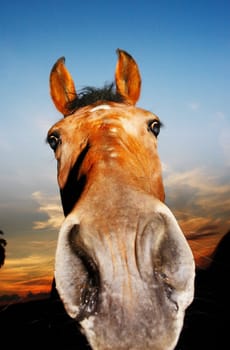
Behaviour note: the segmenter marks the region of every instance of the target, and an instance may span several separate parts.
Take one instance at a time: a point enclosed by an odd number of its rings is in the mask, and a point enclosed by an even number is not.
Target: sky
[[[166,194],[166,202],[176,217],[184,232],[193,251],[197,264],[209,263],[211,253],[221,238],[230,228],[230,31],[230,2],[226,0],[209,0],[115,1],[39,1],[2,1],[0,15],[0,99],[0,227],[7,242],[5,264],[0,270],[0,300],[12,300],[49,291],[53,275],[55,250],[58,233],[63,217],[56,176],[56,161],[45,140],[48,129],[63,116],[55,109],[49,93],[49,74],[54,63],[60,56],[65,56],[67,67],[74,79],[77,91],[87,85],[101,87],[104,83],[113,81],[118,48],[128,51],[138,63],[142,78],[142,89],[138,106],[150,110],[159,116],[164,125],[158,139],[158,149],[163,168],[163,177]]]

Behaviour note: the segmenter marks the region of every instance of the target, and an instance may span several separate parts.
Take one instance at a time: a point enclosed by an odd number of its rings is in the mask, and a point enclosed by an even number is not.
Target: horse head
[[[80,325],[93,350],[141,350],[169,350],[175,348],[183,323],[185,310],[193,300],[195,267],[192,252],[173,214],[164,203],[164,191],[160,161],[157,150],[157,139],[161,125],[159,118],[152,112],[136,107],[141,88],[141,78],[138,66],[133,58],[124,51],[118,49],[118,59],[115,71],[115,83],[101,89],[87,88],[77,94],[73,80],[65,65],[65,58],[60,58],[53,67],[50,74],[50,91],[54,104],[64,117],[49,129],[47,140],[54,152],[57,162],[57,176],[65,217],[58,238],[55,262],[55,277],[57,290],[68,314]]]

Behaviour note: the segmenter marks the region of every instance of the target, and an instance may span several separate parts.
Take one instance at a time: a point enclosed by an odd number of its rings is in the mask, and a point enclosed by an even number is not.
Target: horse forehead
[[[144,123],[146,119],[149,120],[158,117],[151,112],[134,106],[128,105],[118,104],[112,103],[114,104],[105,104],[99,105],[90,109],[89,110],[89,120],[98,120],[109,124],[115,121],[123,125],[127,125],[127,123],[140,124]]]
[[[159,119],[156,115],[151,112],[137,107],[126,105],[121,105],[114,103],[105,103],[95,106],[90,106],[84,107],[77,111],[73,114],[61,120],[54,125],[51,129],[56,128],[64,128],[62,129],[70,132],[74,129],[81,129],[89,133],[94,131],[94,127],[104,125],[108,128],[121,127],[129,134],[136,135],[139,128],[146,124],[147,121],[153,119]]]

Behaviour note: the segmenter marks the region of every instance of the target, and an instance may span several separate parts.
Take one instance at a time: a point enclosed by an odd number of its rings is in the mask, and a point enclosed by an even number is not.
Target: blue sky
[[[56,179],[56,162],[45,141],[47,131],[54,122],[61,118],[50,98],[48,81],[51,67],[60,56],[66,56],[66,64],[75,81],[76,88],[80,89],[86,85],[100,86],[113,80],[117,56],[115,51],[118,47],[127,51],[137,60],[142,76],[142,92],[138,105],[156,113],[165,125],[159,137],[159,153],[163,164],[167,203],[178,219],[185,233],[193,236],[192,247],[199,256],[205,255],[230,226],[230,77],[230,2],[221,0],[169,1],[83,1],[47,1],[31,2],[22,0],[1,3],[0,22],[0,50],[1,54],[0,75],[0,150],[1,167],[0,176],[0,229],[4,231],[7,242],[7,258],[1,274],[0,294],[21,293],[26,290],[41,291],[47,286],[47,276],[51,279],[56,240],[62,217],[59,195]]]

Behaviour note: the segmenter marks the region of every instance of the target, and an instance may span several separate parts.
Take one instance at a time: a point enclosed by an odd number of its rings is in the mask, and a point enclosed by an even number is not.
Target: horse
[[[86,87],[77,93],[73,79],[66,66],[64,57],[59,58],[51,69],[49,80],[50,94],[54,105],[63,117],[50,128],[47,135],[47,141],[54,153],[57,161],[57,178],[64,215],[64,219],[58,235],[55,257],[54,275],[57,291],[67,313],[81,329],[93,350],[141,350],[172,350],[176,345],[183,325],[185,312],[194,297],[195,264],[193,254],[183,233],[174,215],[165,203],[165,194],[162,177],[162,168],[157,149],[157,138],[162,124],[158,116],[149,111],[136,106],[141,90],[141,77],[138,65],[132,56],[125,51],[118,48],[114,82],[101,88]]]

